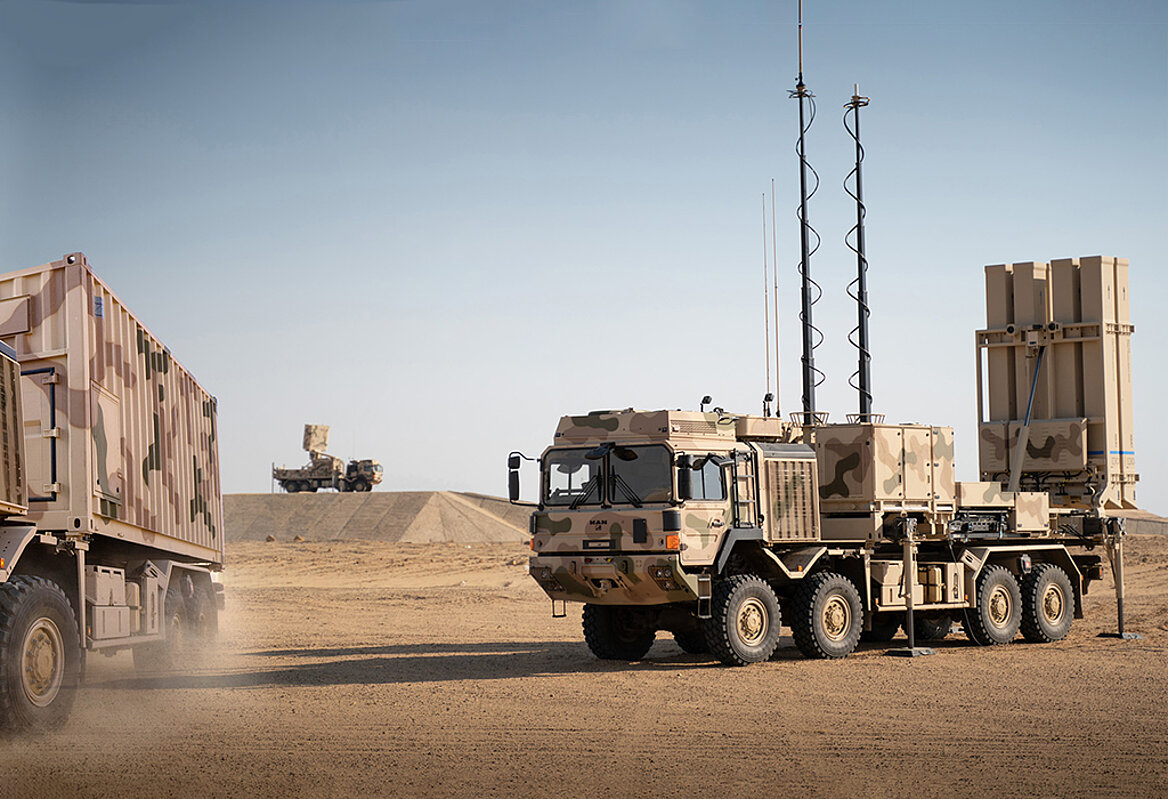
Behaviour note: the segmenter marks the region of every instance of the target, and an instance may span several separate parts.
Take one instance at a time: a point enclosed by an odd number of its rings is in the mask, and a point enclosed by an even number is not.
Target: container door
[[[121,415],[119,399],[94,383],[92,389],[92,454],[94,466],[94,493],[101,501],[101,514],[105,516],[118,517],[117,510],[122,503],[123,478]]]
[[[55,500],[61,486],[57,483],[56,448],[59,432],[55,425],[55,415],[53,409],[56,391],[56,374],[52,368],[22,371],[21,382],[24,438],[25,442],[26,474],[29,502],[41,502]]]

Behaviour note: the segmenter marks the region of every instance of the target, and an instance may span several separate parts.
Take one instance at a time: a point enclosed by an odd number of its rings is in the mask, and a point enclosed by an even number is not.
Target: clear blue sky
[[[303,422],[331,424],[333,452],[382,460],[388,489],[455,489],[504,494],[506,452],[542,450],[560,414],[606,407],[693,407],[704,392],[729,410],[757,411],[762,391],[761,198],[777,179],[784,412],[798,404],[796,104],[786,97],[796,70],[795,2],[367,2],[68,3],[0,1],[0,269],[29,267],[78,250],[220,401],[224,487],[227,492],[268,491],[270,462],[297,464]],[[1168,427],[1162,421],[1168,345],[1168,6],[1159,2],[808,2],[805,73],[821,109],[807,149],[824,182],[810,215],[825,241],[812,269],[826,290],[815,317],[828,336],[817,357],[827,376],[818,403],[839,419],[856,404],[846,384],[854,356],[845,341],[854,313],[843,291],[855,264],[841,242],[853,212],[839,186],[853,158],[839,119],[854,82],[873,100],[863,119],[876,411],[957,429],[959,478],[976,479],[973,331],[984,324],[983,264],[1097,254],[1126,255],[1132,262],[1137,463],[1144,506],[1168,514]]]

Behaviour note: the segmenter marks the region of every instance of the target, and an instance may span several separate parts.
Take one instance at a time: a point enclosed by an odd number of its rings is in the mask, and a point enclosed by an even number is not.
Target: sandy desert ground
[[[909,660],[884,656],[885,646],[866,647],[845,661],[808,662],[784,638],[784,658],[735,670],[682,652],[664,633],[642,663],[599,662],[583,646],[577,607],[567,619],[550,619],[549,604],[525,574],[526,550],[517,544],[392,544],[380,542],[242,542],[231,546],[221,650],[177,675],[139,677],[126,654],[94,658],[73,716],[62,731],[37,738],[0,741],[0,794],[6,797],[701,796],[1168,796],[1168,536],[1132,536],[1129,540],[1129,626],[1146,636],[1132,643],[1095,637],[1115,624],[1111,586],[1096,584],[1068,641],[978,649],[956,633],[931,657]]]

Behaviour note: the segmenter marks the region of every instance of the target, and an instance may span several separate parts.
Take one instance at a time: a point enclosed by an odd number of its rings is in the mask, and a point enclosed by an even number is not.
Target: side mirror
[[[513,471],[519,469],[521,464],[521,456],[517,453],[511,453],[508,458],[508,468]]]
[[[686,454],[679,454],[676,459],[677,473],[678,498],[684,501],[692,498],[692,460],[690,455]]]
[[[512,468],[509,473],[509,498],[511,502],[518,502],[520,495],[520,483],[519,472],[517,468]]]

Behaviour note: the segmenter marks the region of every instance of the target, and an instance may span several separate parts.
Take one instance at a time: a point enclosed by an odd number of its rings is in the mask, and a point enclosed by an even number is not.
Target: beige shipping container
[[[28,515],[41,531],[87,532],[147,547],[219,568],[224,554],[216,401],[90,268],[83,254],[74,253],[54,262],[0,276],[0,339],[14,348],[20,361]]]

